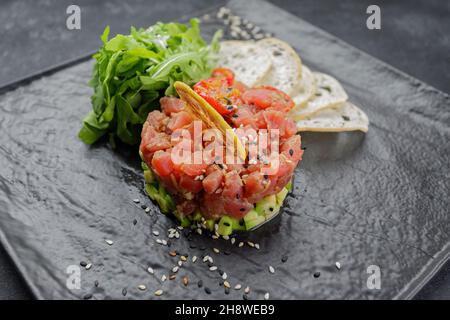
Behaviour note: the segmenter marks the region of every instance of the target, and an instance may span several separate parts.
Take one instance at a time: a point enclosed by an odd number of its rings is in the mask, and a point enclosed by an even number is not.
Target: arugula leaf
[[[219,47],[219,39],[222,33],[216,32],[209,46],[201,36],[199,23],[197,19],[192,19],[189,25],[177,23],[158,23],[147,29],[137,29],[131,26],[130,35],[123,35],[119,34],[109,40],[110,29],[108,25],[101,36],[103,44],[97,53],[93,56],[96,60],[89,85],[93,87],[94,92],[91,98],[92,110],[83,120],[83,126],[79,133],[79,138],[87,144],[92,144],[105,135],[109,136],[110,143],[114,146],[114,139],[118,138],[125,143],[132,145],[140,142],[140,132],[142,125],[150,111],[158,107],[159,98],[165,95],[176,95],[173,85],[174,81],[182,81],[191,85],[204,78],[209,77],[211,70],[215,63],[215,57]]]

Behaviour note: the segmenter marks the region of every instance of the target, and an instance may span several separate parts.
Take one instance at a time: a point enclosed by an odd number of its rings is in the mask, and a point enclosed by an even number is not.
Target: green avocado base
[[[223,216],[218,219],[204,219],[199,211],[195,212],[192,216],[180,216],[176,211],[175,203],[170,195],[161,184],[159,184],[153,173],[143,161],[142,166],[144,171],[145,187],[145,191],[150,198],[157,203],[162,213],[166,214],[173,213],[182,227],[204,228],[212,232],[216,232],[221,236],[228,236],[237,231],[251,231],[271,219],[279,213],[285,199],[292,187],[292,182],[289,182],[278,194],[265,197],[256,204],[254,209],[250,210],[241,220],[228,216]]]

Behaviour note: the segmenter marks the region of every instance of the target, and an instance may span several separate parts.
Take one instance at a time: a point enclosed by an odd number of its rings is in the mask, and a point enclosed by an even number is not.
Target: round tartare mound
[[[174,97],[165,97],[160,100],[161,110],[149,113],[141,134],[140,154],[143,160],[152,171],[157,179],[171,195],[175,202],[177,214],[185,217],[197,212],[207,219],[216,219],[226,215],[239,219],[243,217],[264,197],[277,194],[291,181],[295,169],[302,157],[301,138],[296,132],[296,124],[285,115],[294,105],[291,98],[279,90],[268,86],[249,88],[234,80],[234,74],[229,69],[219,68],[214,71],[211,78],[200,81],[194,86],[194,90],[222,115],[232,128],[253,129],[257,132],[262,129],[279,129],[279,166],[274,174],[266,174],[263,168],[269,165],[263,155],[251,163],[248,158],[241,164],[232,163],[221,162],[205,157],[200,164],[181,163],[176,165],[171,156],[173,149],[179,142],[172,139],[172,133],[183,128],[193,133],[195,117],[189,111],[184,101]],[[210,142],[202,142],[200,148],[205,149]]]

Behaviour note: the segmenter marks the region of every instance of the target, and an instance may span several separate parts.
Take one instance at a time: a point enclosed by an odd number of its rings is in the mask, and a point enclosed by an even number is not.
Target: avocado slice
[[[245,226],[246,230],[249,230],[259,225],[265,221],[265,217],[264,216],[259,214],[256,210],[250,210],[244,217]]]
[[[276,195],[271,195],[265,197],[257,203],[256,204],[255,211],[260,215],[264,217],[269,216],[274,212],[277,206],[277,202]]]
[[[289,192],[289,190],[285,187],[277,194],[276,195],[276,201],[279,206],[281,206],[282,205],[284,200]]]
[[[222,216],[218,224],[219,226],[217,231],[219,235],[224,236],[230,235],[233,231],[233,218],[232,218],[228,216]]]
[[[144,170],[144,178],[146,183],[153,183],[155,182],[155,178],[153,172],[150,170]]]
[[[211,219],[209,219],[205,221],[205,224],[208,230],[212,232],[213,231],[214,231],[215,220]]]

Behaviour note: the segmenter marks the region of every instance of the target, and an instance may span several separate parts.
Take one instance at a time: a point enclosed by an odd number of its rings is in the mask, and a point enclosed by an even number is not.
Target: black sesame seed
[[[289,152],[290,156],[293,156],[294,152],[293,149],[289,149]]]
[[[99,281],[96,280],[94,283],[94,286],[97,287],[99,286]]]
[[[214,266],[213,263],[209,262],[207,264],[210,269],[212,266]]]
[[[247,294],[243,294],[243,298],[244,300],[248,300],[248,295]]]
[[[218,269],[218,273],[220,274],[221,277],[224,273],[224,271],[220,269]]]
[[[288,256],[287,255],[283,255],[285,256],[282,256],[281,260],[284,264],[288,259]]]
[[[220,281],[219,284],[220,288],[222,285],[223,287],[224,281]]]
[[[172,244],[171,240],[167,240],[167,245],[169,248]]]
[[[229,255],[232,254],[228,251],[223,251],[224,255]]]
[[[88,300],[92,298],[92,294],[88,293],[89,294],[85,294],[83,297],[84,300]]]
[[[80,266],[85,267],[87,266],[87,262],[83,261],[80,261]]]
[[[200,289],[203,285],[203,282],[204,281],[200,280],[197,282],[197,285]]]
[[[204,288],[204,289],[207,294],[211,294],[211,290],[207,287]]]
[[[233,118],[237,118],[240,117],[236,114],[233,114],[232,116]]]
[[[225,287],[225,294],[229,295],[228,294],[230,293],[230,289],[227,287]]]
[[[127,295],[127,290],[128,289],[124,288],[122,290],[122,295],[125,296]]]
[[[268,209],[272,212],[274,209],[275,208],[271,207]]]
[[[147,207],[144,203],[143,205],[142,203],[141,208],[145,210],[146,208],[147,210]]]
[[[320,277],[320,272],[316,271],[318,272],[316,272],[313,274],[314,278],[316,278]]]
[[[133,225],[136,225],[137,224],[137,220],[135,218],[133,221]]]

